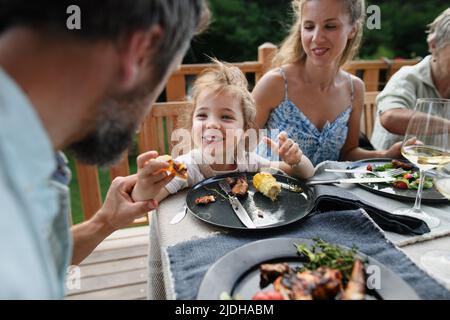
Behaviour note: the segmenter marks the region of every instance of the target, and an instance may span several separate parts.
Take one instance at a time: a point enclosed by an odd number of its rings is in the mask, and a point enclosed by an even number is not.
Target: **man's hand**
[[[97,213],[89,220],[72,227],[72,232],[74,247],[72,258],[72,264],[76,265],[80,263],[107,237],[115,231],[130,225],[134,220],[143,216],[149,211],[155,209],[157,205],[156,201],[134,202],[131,198],[130,194],[137,181],[137,175],[132,175],[125,177],[117,177],[112,182],[103,205]]]
[[[143,216],[148,212],[156,208],[158,204],[154,200],[142,202],[134,202],[130,195],[137,181],[137,174],[125,177],[118,177],[113,180],[107,194],[103,205],[97,213],[95,218],[100,220],[114,231],[130,225],[134,220]]]
[[[157,151],[151,151],[142,154],[137,157],[138,175],[137,181],[132,193],[132,199],[135,201],[144,201],[154,199],[167,183],[171,181],[174,178],[175,174],[168,175],[164,169],[168,168],[169,164],[164,161],[155,160],[158,156]]]

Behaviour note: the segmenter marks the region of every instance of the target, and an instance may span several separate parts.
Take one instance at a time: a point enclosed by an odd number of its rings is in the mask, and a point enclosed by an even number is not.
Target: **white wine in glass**
[[[415,203],[413,208],[401,208],[394,211],[395,214],[410,216],[423,220],[431,228],[437,227],[440,223],[439,219],[428,214],[421,209],[421,200],[426,171],[433,169],[450,161],[450,149],[449,145],[450,135],[450,100],[446,99],[418,99],[413,113],[409,121],[401,149],[403,156],[418,167],[420,172],[419,185]]]

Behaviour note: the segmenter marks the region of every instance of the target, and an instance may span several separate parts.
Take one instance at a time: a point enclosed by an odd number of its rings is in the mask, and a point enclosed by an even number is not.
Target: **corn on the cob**
[[[253,178],[253,184],[256,189],[264,195],[269,198],[273,201],[275,201],[277,197],[281,190],[281,186],[280,185],[276,180],[270,173],[262,172],[261,173],[257,173]]]

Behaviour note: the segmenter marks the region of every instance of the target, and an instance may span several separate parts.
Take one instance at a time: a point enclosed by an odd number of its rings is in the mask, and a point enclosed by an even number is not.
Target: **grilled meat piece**
[[[274,282],[274,288],[282,294],[293,300],[310,300],[317,299],[324,300],[333,299],[342,292],[342,275],[340,271],[333,269],[322,267],[314,271],[309,270],[297,273],[286,273],[279,277]]]
[[[352,272],[351,277],[343,294],[342,297],[343,300],[365,300],[365,273],[363,263],[358,259],[356,259],[353,268]]]
[[[204,205],[209,203],[217,201],[213,195],[208,195],[206,196],[200,197],[195,200],[195,204],[202,205]]]
[[[396,168],[401,168],[406,171],[409,170],[413,169],[413,165],[397,160],[395,160],[395,159],[391,161],[392,165]]]
[[[287,263],[280,263],[276,264],[261,264],[259,268],[260,270],[260,287],[263,288],[275,281],[278,277],[286,273],[289,273],[291,269]]]
[[[295,280],[296,274],[294,273],[285,273],[274,280],[273,285],[274,289],[278,292],[283,296],[285,300],[291,300],[292,292],[292,286]],[[309,300],[307,299],[302,299],[305,300]]]
[[[246,177],[245,176],[241,176],[239,177],[238,177],[234,185],[231,190],[232,194],[239,198],[241,198],[245,197],[248,193],[248,188],[249,188]]]
[[[342,275],[340,271],[333,269],[322,267],[313,272],[319,277],[319,282],[315,284],[317,285],[313,291],[313,295],[314,299],[326,300],[333,299],[342,292],[343,287],[342,286]]]

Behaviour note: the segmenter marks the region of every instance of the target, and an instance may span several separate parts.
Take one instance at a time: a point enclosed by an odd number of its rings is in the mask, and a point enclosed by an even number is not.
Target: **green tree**
[[[208,30],[195,40],[186,58],[184,63],[196,63],[208,61],[207,56],[213,56],[226,61],[235,62],[253,60],[257,59],[257,47],[266,41],[278,44],[285,38],[293,21],[293,17],[290,0],[209,0],[210,5],[213,15],[213,20]],[[445,9],[449,6],[448,0],[428,0],[423,2],[394,0],[368,0],[367,5],[378,5],[381,9],[381,30],[375,30],[364,29],[363,42],[360,51],[360,57],[374,59],[383,56],[391,58],[399,57],[408,58],[428,55],[426,40],[426,25],[430,23]]]

